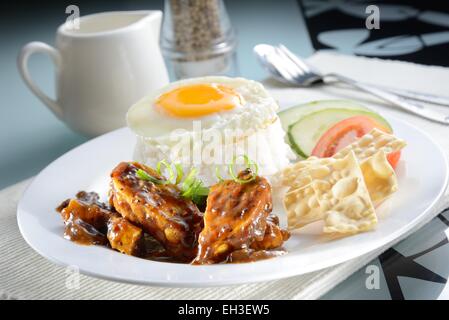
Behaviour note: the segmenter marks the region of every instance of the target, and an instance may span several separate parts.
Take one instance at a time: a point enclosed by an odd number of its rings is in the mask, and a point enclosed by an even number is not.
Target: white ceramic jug
[[[22,77],[33,93],[73,130],[89,136],[94,136],[107,132],[125,125],[125,114],[132,104],[148,93],[165,85],[169,82],[167,71],[159,47],[159,38],[162,15],[161,11],[131,11],[127,12],[107,12],[80,17],[79,28],[73,28],[73,23],[66,22],[57,29],[56,49],[42,42],[31,42],[23,47],[18,58],[18,66]],[[49,54],[56,66],[57,100],[50,98],[37,87],[31,78],[27,66],[28,58],[37,51]]]

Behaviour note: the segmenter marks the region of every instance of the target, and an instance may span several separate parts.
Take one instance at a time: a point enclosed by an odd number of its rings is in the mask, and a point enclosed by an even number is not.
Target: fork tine
[[[282,60],[283,59],[279,59],[278,55],[275,51],[273,55],[267,55],[265,56],[269,63],[274,66],[285,80],[289,83],[296,83],[296,77],[293,75],[291,73],[285,65]]]
[[[282,44],[279,44],[278,47],[280,51],[284,53],[284,55],[288,57],[298,68],[302,70],[303,74],[305,71],[305,73],[314,72],[309,66],[300,59],[286,47]]]
[[[295,76],[300,76],[304,74],[305,73],[303,69],[299,68],[297,64],[292,61],[280,48],[276,47],[273,48],[275,48],[275,52],[277,55],[280,61],[284,64],[286,68],[294,72]]]
[[[288,65],[284,62],[286,61],[280,58],[278,54],[277,53],[276,58],[274,64],[277,69],[281,72],[282,72],[284,77],[288,79],[289,82],[293,83],[298,84],[298,74],[295,69],[293,69]]]
[[[273,48],[275,48],[275,52],[277,56],[280,65],[281,63],[285,70],[285,71],[289,73],[294,80],[296,82],[300,82],[300,78],[304,75],[304,71],[297,67],[289,58],[285,56],[285,54],[276,47]]]

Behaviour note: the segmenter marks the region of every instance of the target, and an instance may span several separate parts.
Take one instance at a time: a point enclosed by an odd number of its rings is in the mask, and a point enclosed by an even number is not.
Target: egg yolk
[[[223,85],[215,84],[194,84],[192,85],[183,86],[163,94],[156,100],[156,107],[162,109],[171,116],[182,117],[199,117],[223,111],[231,110],[242,104],[242,99],[240,95],[231,88]]]

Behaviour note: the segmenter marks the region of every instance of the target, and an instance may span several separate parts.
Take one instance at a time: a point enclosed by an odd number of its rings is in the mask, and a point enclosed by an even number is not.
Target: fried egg
[[[269,177],[288,165],[293,154],[284,140],[284,132],[277,115],[278,105],[261,84],[257,82],[241,78],[215,77],[202,77],[175,82],[142,99],[130,108],[127,115],[127,124],[138,137],[133,160],[155,167],[158,161],[164,160],[182,165],[185,170],[195,167],[198,171],[198,176],[207,185],[212,185],[217,181],[216,174],[217,167],[225,176],[233,156],[246,155],[259,165],[259,174]],[[188,138],[187,148],[179,147]],[[201,144],[200,156],[195,148]]]
[[[139,136],[153,138],[163,137],[178,129],[192,130],[192,120],[201,121],[201,126],[203,130],[211,128],[219,129],[241,126],[246,127],[250,126],[255,128],[262,127],[275,120],[278,107],[273,98],[269,96],[261,84],[257,82],[240,78],[214,77],[201,77],[175,82],[156,92],[144,98],[131,107],[127,115],[128,126]]]

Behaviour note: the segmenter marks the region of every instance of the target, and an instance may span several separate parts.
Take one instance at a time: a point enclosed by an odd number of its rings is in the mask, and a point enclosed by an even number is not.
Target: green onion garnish
[[[136,173],[136,174],[139,178],[143,180],[152,182],[156,184],[166,184],[170,182],[168,180],[164,180],[158,179],[150,175],[145,171],[141,169],[138,169]]]
[[[195,177],[197,173],[197,169],[196,168],[192,168],[188,175],[186,177],[181,187],[182,191],[182,195],[186,197],[189,197],[193,191],[194,184],[195,184],[197,180]]]
[[[177,174],[175,183],[176,185],[180,183],[183,177],[183,170],[181,164],[177,163],[175,163],[176,174]]]
[[[254,168],[254,172],[250,178],[248,179],[241,179],[235,174],[234,170],[234,166],[235,162],[239,157],[240,156],[235,156],[232,161],[230,165],[228,166],[228,170],[229,174],[235,182],[242,184],[248,183],[256,179],[256,177],[258,173],[258,166],[256,163],[249,159],[250,158],[246,155],[241,155],[241,157],[243,157],[245,164],[246,168],[251,169],[252,166]]]
[[[195,177],[198,172],[196,168],[192,168],[182,184],[181,188],[182,192],[181,195],[185,198],[190,199],[198,205],[204,204],[204,199],[209,193],[209,189],[203,185],[203,182]]]
[[[181,184],[184,174],[183,168],[179,163],[175,163],[174,165],[176,172],[176,178],[173,168],[173,164],[169,164],[166,160],[158,161],[156,168],[156,172],[163,177],[162,170],[162,166],[166,166],[165,167],[169,173],[169,180],[164,180],[158,179],[148,174],[145,170],[139,169],[137,170],[136,174],[139,178],[143,180],[152,182],[156,184],[166,184],[171,183],[177,185],[181,183],[180,187],[181,191],[181,196],[187,199],[191,200],[199,206],[205,203],[205,199],[209,193],[209,188],[205,187],[202,181],[195,177],[199,171],[195,168],[192,168]]]
[[[223,182],[224,180],[220,173],[220,168],[217,166],[215,169],[215,174],[217,178],[220,181],[218,182]]]
[[[176,183],[175,175],[172,167],[165,159],[163,160],[162,160],[157,163],[157,167],[156,170],[159,175],[163,176],[161,168],[161,165],[164,165],[169,173],[169,177],[168,181],[171,183],[176,184],[175,181]]]

